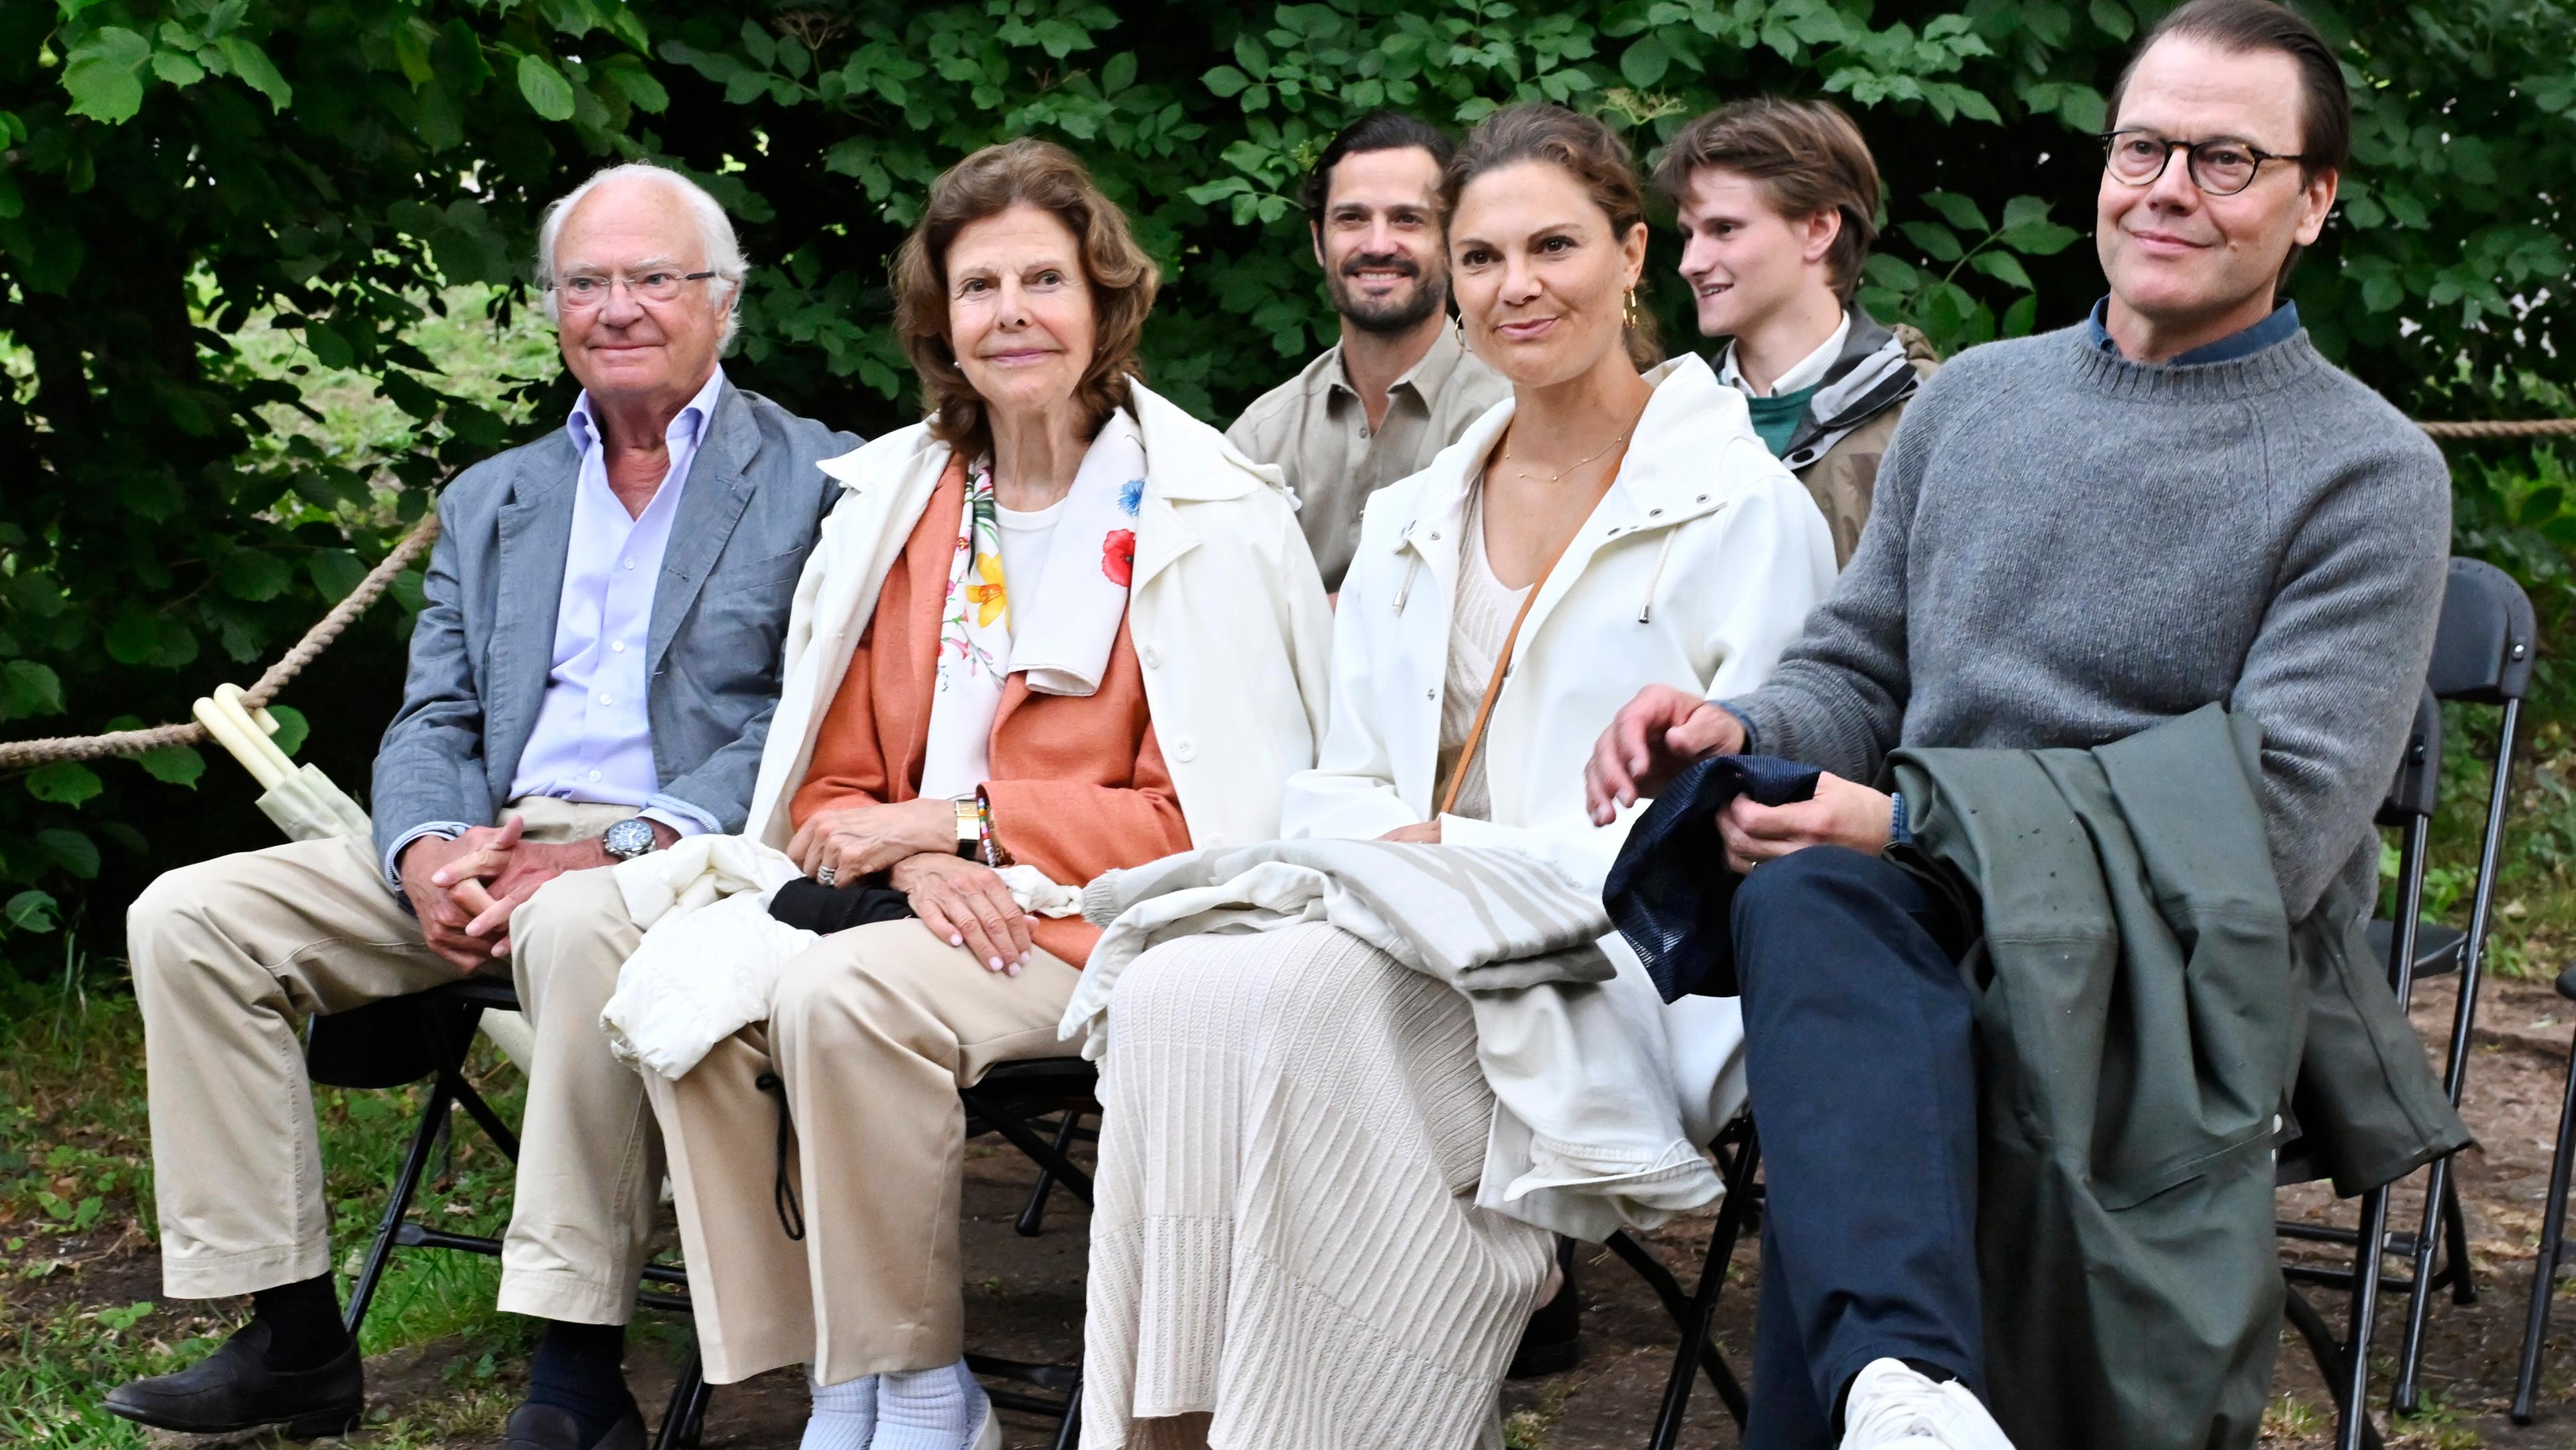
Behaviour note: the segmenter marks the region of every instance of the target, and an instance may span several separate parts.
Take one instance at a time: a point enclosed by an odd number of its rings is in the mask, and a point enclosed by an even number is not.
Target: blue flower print
[[[1130,480],[1121,487],[1118,499],[1119,507],[1124,514],[1132,518],[1137,516],[1139,512],[1141,497],[1145,484],[1142,478]]]

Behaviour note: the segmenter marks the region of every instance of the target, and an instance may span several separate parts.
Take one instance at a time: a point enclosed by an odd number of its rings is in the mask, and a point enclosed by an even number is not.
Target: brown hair
[[[1031,137],[984,147],[941,174],[932,184],[925,212],[896,255],[893,271],[898,339],[923,384],[932,435],[967,456],[978,456],[992,446],[985,404],[959,369],[948,334],[947,251],[963,228],[1019,205],[1030,205],[1059,219],[1079,241],[1079,257],[1096,314],[1096,352],[1075,390],[1093,431],[1126,399],[1126,379],[1143,377],[1136,350],[1159,284],[1159,268],[1136,242],[1124,212],[1101,192],[1079,160],[1061,146]]]
[[[1464,187],[1486,172],[1522,162],[1540,162],[1558,167],[1575,179],[1610,222],[1613,238],[1622,238],[1645,220],[1643,194],[1627,144],[1603,122],[1551,103],[1523,103],[1499,109],[1473,128],[1444,171],[1442,201],[1444,212],[1453,214]],[[1641,307],[1623,332],[1630,361],[1641,370],[1662,361],[1662,349],[1653,317]]]
[[[1763,98],[1733,102],[1692,120],[1674,136],[1653,174],[1656,187],[1676,202],[1684,200],[1696,171],[1718,168],[1756,180],[1773,211],[1793,220],[1832,210],[1841,216],[1840,231],[1824,258],[1833,288],[1848,304],[1877,234],[1876,217],[1881,195],[1881,178],[1869,147],[1851,117],[1830,102]]]

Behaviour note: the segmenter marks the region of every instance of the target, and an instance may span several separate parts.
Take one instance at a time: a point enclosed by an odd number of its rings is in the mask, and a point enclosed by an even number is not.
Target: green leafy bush
[[[1282,376],[1332,331],[1291,198],[1297,175],[1339,125],[1380,104],[1463,124],[1512,99],[1555,99],[1610,119],[1647,159],[1686,117],[1720,100],[1765,92],[1833,95],[1857,112],[1889,176],[1889,231],[1866,297],[1951,348],[2075,320],[2101,286],[2086,246],[2106,93],[2154,2],[2015,0],[1873,5],[1861,0],[1619,0],[1574,7],[1482,0],[1335,0],[1331,3],[811,0],[745,7],[635,0],[17,0],[0,8],[0,580],[0,736],[183,718],[189,698],[272,657],[421,512],[441,478],[567,402],[560,380],[478,391],[423,347],[461,296],[486,295],[492,324],[518,324],[536,209],[601,163],[655,156],[698,174],[740,218],[755,261],[735,376],[797,408],[872,432],[903,419],[911,401],[887,326],[886,261],[935,172],[978,144],[1033,131],[1073,145],[1131,212],[1170,280],[1146,341],[1153,380],[1188,408],[1221,417]],[[2298,273],[2296,294],[2321,343],[2402,405],[2429,416],[2486,416],[2547,406],[2568,257],[2556,181],[2576,173],[2576,20],[2558,4],[2310,3],[2339,46],[2358,98],[2357,164],[2335,223]],[[76,919],[102,924],[154,869],[270,839],[235,778],[178,751],[156,759],[0,775],[0,954],[52,960],[43,938]],[[401,619],[392,609],[343,642],[299,693],[325,766],[356,786],[398,680]],[[314,395],[357,379],[411,421],[376,447],[333,448]],[[1664,237],[1647,299],[1689,336]],[[2519,494],[2498,527],[2552,538]]]

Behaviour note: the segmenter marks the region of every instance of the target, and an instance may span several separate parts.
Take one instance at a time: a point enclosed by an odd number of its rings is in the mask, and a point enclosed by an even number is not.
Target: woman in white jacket
[[[800,580],[790,619],[784,679],[744,833],[811,878],[788,883],[828,935],[779,964],[763,1020],[645,1078],[667,1150],[707,1377],[721,1384],[801,1361],[816,1386],[806,1445],[991,1450],[1001,1443],[988,1398],[965,1368],[956,1218],[965,1124],[957,1092],[999,1061],[1065,1054],[1054,1029],[1098,931],[1078,917],[1027,912],[1001,867],[1028,866],[1062,887],[1180,850],[1275,837],[1283,781],[1311,764],[1322,721],[1330,612],[1278,478],[1137,380],[1133,353],[1155,290],[1155,266],[1070,153],[1023,139],[978,151],[939,178],[897,264],[898,331],[928,391],[932,417],[822,465],[845,489]],[[688,841],[615,874],[717,859],[717,849]],[[769,926],[757,916],[712,950],[752,950]],[[774,854],[718,844],[730,859],[789,874]]]
[[[1598,123],[1552,106],[1499,111],[1471,134],[1447,176],[1454,283],[1468,342],[1515,390],[1426,470],[1375,495],[1337,609],[1330,721],[1318,765],[1288,784],[1285,834],[1517,848],[1596,892],[1631,817],[1597,828],[1586,816],[1582,770],[1600,726],[1647,681],[1713,694],[1763,679],[1834,576],[1830,531],[1807,494],[1752,432],[1744,404],[1695,357],[1655,366],[1631,296],[1646,254],[1641,195],[1624,144]],[[1493,1111],[1464,997],[1331,926],[1315,923],[1253,936],[1197,936],[1157,948],[1129,966],[1113,994],[1088,1301],[1084,1445],[1435,1448],[1499,1442],[1496,1392],[1517,1337],[1550,1276],[1549,1234],[1475,1203]],[[1696,1037],[1695,1129],[1727,1109],[1712,1081],[1740,1038],[1723,1003],[1706,1003]],[[1625,988],[1653,994],[1616,938]]]

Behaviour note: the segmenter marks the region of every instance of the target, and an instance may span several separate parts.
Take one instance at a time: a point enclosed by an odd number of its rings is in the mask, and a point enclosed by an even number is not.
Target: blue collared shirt
[[[609,486],[604,447],[586,389],[566,422],[579,458],[570,540],[559,601],[549,677],[536,723],[519,762],[509,794],[632,806],[684,836],[721,829],[716,818],[693,804],[659,793],[647,704],[647,642],[656,584],[681,497],[725,379],[720,367],[667,426],[668,464],[664,480],[641,515],[630,515]],[[398,863],[404,849],[423,836],[455,837],[468,828],[461,822],[429,822],[406,833],[385,853],[386,878],[399,889]]]
[[[2224,338],[2174,356],[2164,366],[2190,366],[2239,360],[2292,337],[2302,328],[2295,302],[2283,301],[2264,319]],[[2109,296],[2104,296],[2090,312],[2087,322],[2088,338],[2097,349],[2120,357],[2118,346],[2106,329]]]

